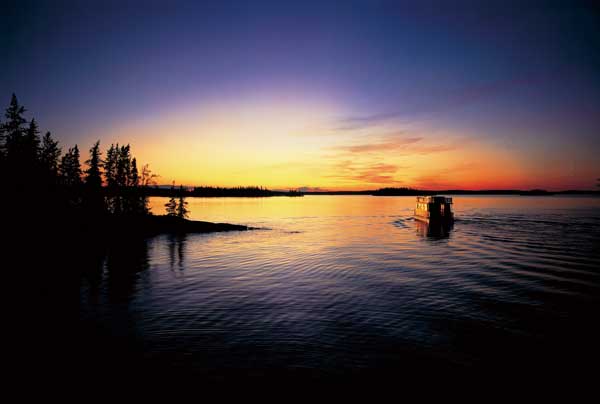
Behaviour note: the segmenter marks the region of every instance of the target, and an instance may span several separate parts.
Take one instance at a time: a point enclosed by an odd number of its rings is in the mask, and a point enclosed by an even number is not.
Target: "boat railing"
[[[430,203],[441,202],[449,204],[452,204],[452,198],[450,197],[436,196],[417,196],[417,202],[420,203]]]

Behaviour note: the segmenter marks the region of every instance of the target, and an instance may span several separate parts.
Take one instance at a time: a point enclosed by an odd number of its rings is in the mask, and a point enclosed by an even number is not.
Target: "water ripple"
[[[539,198],[455,198],[457,221],[452,229],[432,229],[413,220],[410,214],[415,198],[315,197],[246,201],[242,213],[236,203],[191,200],[190,208],[202,220],[227,221],[265,227],[271,230],[177,237],[161,236],[151,240],[139,261],[146,264],[125,276],[117,257],[108,259],[101,275],[81,282],[81,318],[102,323],[109,330],[116,322],[129,324],[145,352],[164,355],[197,365],[216,367],[226,366],[291,367],[335,369],[397,365],[408,357],[433,357],[454,363],[473,364],[492,354],[483,348],[481,340],[531,348],[531,341],[563,334],[561,330],[575,326],[571,319],[591,315],[600,295],[600,204],[598,200],[570,199],[543,199],[553,206],[541,210]],[[191,356],[181,360],[180,352]]]

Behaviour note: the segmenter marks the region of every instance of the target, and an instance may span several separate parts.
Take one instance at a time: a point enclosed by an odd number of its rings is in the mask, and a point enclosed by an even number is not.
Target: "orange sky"
[[[215,105],[198,105],[153,117],[120,124],[101,131],[111,135],[102,137],[104,143],[130,141],[139,161],[150,165],[160,176],[158,183],[167,185],[173,181],[187,185],[232,186],[258,185],[274,189],[285,189],[305,187],[332,190],[355,190],[388,187],[412,187],[426,189],[527,189],[537,188],[554,189],[593,188],[595,162],[588,155],[575,160],[560,153],[562,145],[544,150],[538,157],[531,153],[532,146],[522,147],[517,143],[502,144],[490,137],[466,131],[441,130],[423,121],[404,122],[395,118],[356,128],[343,128],[339,122],[344,110],[332,102],[275,100],[265,100],[258,102],[232,102]]]
[[[598,47],[600,32],[596,10],[587,4],[521,4],[517,7],[490,7],[488,2],[430,7],[399,1],[319,1],[292,2],[186,2],[185,8],[163,2],[144,2],[144,7],[124,6],[123,2],[97,2],[80,8],[54,2],[19,2],[14,15],[0,12],[0,20],[7,17],[8,34],[4,42],[0,88],[6,103],[13,92],[41,126],[60,140],[63,151],[77,143],[85,151],[99,138],[105,151],[111,142],[130,143],[139,163],[149,163],[162,184],[233,186],[257,185],[277,189],[302,187],[347,190],[395,187],[486,189],[595,189],[600,172],[600,91]]]

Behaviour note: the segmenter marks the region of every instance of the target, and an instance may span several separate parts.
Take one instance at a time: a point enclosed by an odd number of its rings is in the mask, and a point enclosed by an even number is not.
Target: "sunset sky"
[[[131,143],[135,156],[161,176],[158,182],[224,186],[259,185],[274,188],[368,189],[405,186],[434,189],[462,188],[467,189],[499,188],[593,189],[600,172],[600,15],[591,9],[591,2],[541,2],[526,7],[517,2],[480,2],[480,8],[449,2],[351,1],[320,1],[108,2],[2,2],[0,10],[0,100],[4,109],[14,91],[44,131],[49,129],[65,148],[76,143],[86,151],[97,138],[106,147],[112,142]]]

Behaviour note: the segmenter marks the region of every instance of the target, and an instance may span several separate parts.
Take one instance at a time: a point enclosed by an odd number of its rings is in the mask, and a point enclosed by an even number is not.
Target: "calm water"
[[[301,198],[242,198],[188,199],[193,219],[252,225],[266,230],[203,235],[157,236],[123,252],[115,247],[102,260],[98,271],[83,277],[80,294],[82,320],[103,330],[113,338],[127,340],[142,359],[198,369],[260,368],[314,369],[328,374],[356,369],[394,368],[413,363],[431,363],[463,367],[518,360],[525,364],[553,356],[565,358],[584,354],[593,341],[600,288],[600,199],[588,197],[513,197],[455,196],[456,224],[446,233],[427,228],[411,218],[415,197],[309,196]],[[154,212],[162,214],[165,198],[152,199]]]

